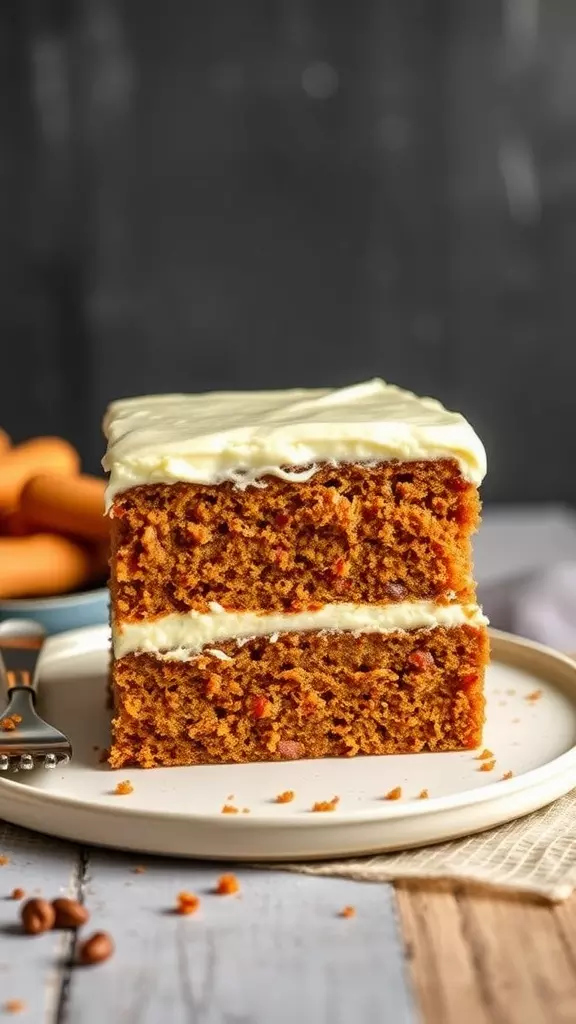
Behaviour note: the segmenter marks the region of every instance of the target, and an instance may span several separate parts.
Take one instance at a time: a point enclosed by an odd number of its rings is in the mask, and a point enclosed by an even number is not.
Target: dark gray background
[[[61,432],[79,445],[89,469],[96,469],[102,446],[98,421],[109,398],[150,391],[346,384],[374,375],[435,395],[466,412],[487,443],[491,469],[485,490],[488,500],[576,500],[574,397],[576,361],[576,4],[559,0],[354,0],[213,0],[203,5],[184,0],[3,0],[0,6],[0,421],[18,439],[37,432]]]

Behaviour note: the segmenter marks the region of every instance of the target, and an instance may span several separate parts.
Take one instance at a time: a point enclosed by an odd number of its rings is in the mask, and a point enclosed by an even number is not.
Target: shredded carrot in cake
[[[490,761],[484,761],[478,769],[478,771],[489,772],[493,770],[497,761],[495,759]]]
[[[315,802],[312,808],[312,812],[330,812],[335,810],[340,800],[339,796],[335,796],[329,801],[319,801]]]
[[[219,877],[216,887],[216,893],[220,895],[231,895],[240,892],[240,885],[235,875],[233,874],[226,874]]]
[[[542,695],[543,695],[542,690],[535,690],[526,696],[526,700],[530,702],[535,702],[541,699]]]
[[[478,760],[491,760],[495,757],[492,751],[486,748],[475,758]]]
[[[200,901],[199,897],[192,893],[184,891],[178,894],[177,901],[177,913],[184,915],[189,915],[195,913],[198,909],[200,905]]]
[[[514,774],[512,770],[505,772],[502,777],[503,780],[508,780],[512,778]]]
[[[427,799],[429,798],[429,794],[428,789],[422,789],[419,795],[418,799]]]
[[[350,905],[346,905],[339,913],[339,916],[343,918],[351,918],[356,916],[356,908]]]
[[[221,810],[221,814],[238,814],[238,808],[234,806],[229,804],[224,804]]]
[[[131,794],[134,790],[134,788],[129,780],[124,781],[120,782],[116,785],[114,792],[115,795],[127,795]]]
[[[294,800],[295,794],[293,790],[288,790],[278,794],[275,799],[275,803],[283,804],[291,802]]]
[[[389,801],[393,801],[401,799],[402,795],[402,789],[399,785],[388,792],[384,797],[384,799]]]

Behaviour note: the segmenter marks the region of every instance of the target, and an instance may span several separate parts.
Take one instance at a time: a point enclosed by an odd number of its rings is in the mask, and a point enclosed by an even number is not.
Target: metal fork
[[[37,663],[45,637],[45,630],[35,621],[11,619],[0,623],[0,680],[6,691],[7,705],[0,717],[0,772],[24,770],[31,770],[40,762],[49,770],[69,763],[72,753],[71,745],[66,736],[44,721],[38,714],[35,707],[38,683]]]

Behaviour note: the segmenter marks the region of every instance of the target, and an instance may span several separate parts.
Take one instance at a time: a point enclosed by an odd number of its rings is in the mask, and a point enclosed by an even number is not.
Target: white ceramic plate
[[[576,785],[576,665],[570,659],[533,643],[493,632],[493,661],[487,677],[488,712],[484,743],[494,754],[497,763],[491,772],[482,772],[474,752],[223,766],[113,771],[99,762],[99,750],[108,744],[109,714],[105,705],[105,682],[108,654],[108,629],[94,626],[48,639],[43,657],[41,677],[41,709],[46,718],[70,736],[75,753],[71,765],[51,773],[43,769],[0,779],[0,817],[19,825],[77,841],[151,853],[232,860],[284,860],[328,858],[416,846],[486,829],[547,805]],[[341,799],[335,812],[311,813],[313,802],[336,796]],[[112,795],[117,781],[129,778],[135,790],[128,796]],[[289,788],[296,793],[293,803],[276,804],[275,795]],[[382,796],[399,785],[403,798],[391,803]],[[240,808],[239,814],[221,814],[226,802]],[[429,791],[429,799],[416,799],[423,787]],[[501,778],[509,770],[515,774],[508,781]],[[539,700],[527,699],[540,690]]]

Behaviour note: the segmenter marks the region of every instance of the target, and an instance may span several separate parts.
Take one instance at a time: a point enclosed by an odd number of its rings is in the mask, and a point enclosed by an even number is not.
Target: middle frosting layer
[[[205,647],[229,640],[238,640],[284,632],[300,632],[314,630],[373,632],[384,633],[440,626],[449,627],[467,625],[478,627],[487,625],[488,621],[477,604],[460,604],[438,605],[430,601],[407,601],[386,605],[361,605],[349,603],[326,604],[317,609],[291,613],[266,613],[230,611],[213,602],[208,613],[193,611],[163,616],[149,621],[116,623],[113,628],[113,648],[115,659],[136,652],[160,653],[181,652],[198,653]]]

